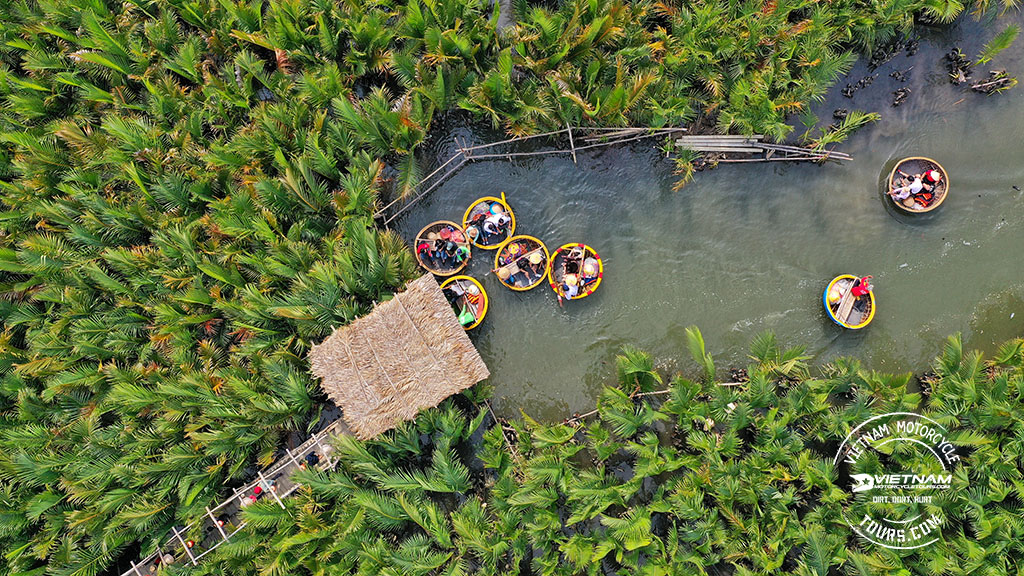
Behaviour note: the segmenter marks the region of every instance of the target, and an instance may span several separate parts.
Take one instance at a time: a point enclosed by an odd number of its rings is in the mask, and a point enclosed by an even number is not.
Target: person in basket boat
[[[563,279],[563,283],[561,287],[563,294],[566,299],[570,300],[578,296],[579,294],[578,278],[576,274],[566,274]]]
[[[854,305],[854,309],[861,312],[867,304],[868,298],[862,298],[868,296],[874,287],[871,283],[873,276],[869,275],[858,279],[854,283],[854,285],[851,289],[852,296],[857,299]]]
[[[901,171],[899,173],[906,178],[910,179],[910,183],[894,189],[889,193],[895,201],[903,202],[912,196],[914,202],[926,207],[934,200],[934,188],[941,182],[942,176],[938,170],[932,169],[919,174],[911,176]]]

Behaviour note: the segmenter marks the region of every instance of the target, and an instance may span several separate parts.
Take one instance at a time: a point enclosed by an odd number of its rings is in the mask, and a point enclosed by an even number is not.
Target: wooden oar
[[[462,284],[463,280],[455,280],[454,284],[457,284],[463,292],[462,297],[463,302],[469,305],[475,321],[479,319],[477,315],[479,306],[473,303],[470,299],[470,294],[466,288],[467,287]]]
[[[535,249],[518,256],[511,262],[507,264],[503,265],[491,270],[491,272],[495,272],[501,269],[506,268],[510,268],[513,266],[517,266],[518,261],[522,260],[524,258],[528,259],[532,254],[542,252],[542,249],[538,247]]]
[[[854,304],[856,300],[853,296],[853,289],[857,281],[855,280],[843,296],[837,308],[835,316],[838,321],[845,324],[852,310]]]
[[[558,303],[560,307],[563,307],[563,300],[561,282],[556,283],[554,276],[554,267],[552,264],[551,269],[551,277],[550,279],[556,287],[555,291]],[[565,273],[566,257],[567,256],[563,256],[562,265],[562,277],[564,282]],[[556,258],[558,256],[552,256],[552,259]]]

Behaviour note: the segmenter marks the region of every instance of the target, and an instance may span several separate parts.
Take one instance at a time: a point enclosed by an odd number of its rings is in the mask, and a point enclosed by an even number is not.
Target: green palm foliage
[[[0,252],[4,298],[0,306],[2,374],[2,514],[23,519],[3,525],[0,571],[98,575],[135,542],[149,550],[172,525],[200,515],[228,483],[248,478],[254,466],[270,463],[287,435],[317,422],[316,388],[302,359],[310,344],[363,313],[414,274],[414,263],[399,237],[370,226],[383,169],[376,157],[415,146],[423,131],[392,110],[383,87],[353,104],[343,74],[358,75],[384,65],[368,37],[365,62],[327,63],[311,42],[338,40],[351,30],[344,20],[369,16],[327,5],[319,12],[306,2],[279,2],[265,14],[259,4],[205,3],[124,5],[115,11],[98,3],[12,3],[3,8],[6,46],[0,52],[4,106],[1,112],[3,233]]]
[[[976,64],[981,65],[986,64],[991,61],[994,57],[1007,48],[1014,42],[1021,29],[1018,25],[1010,25],[985,44],[978,57]]]
[[[360,443],[343,436],[336,442],[341,463],[334,472],[303,472],[304,489],[281,509],[271,502],[247,508],[245,516],[253,531],[217,550],[213,562],[192,572],[212,574],[510,574],[772,574],[799,575],[909,573],[1015,573],[1021,569],[1021,425],[1024,341],[1008,342],[990,362],[963,350],[958,337],[951,338],[939,358],[929,394],[908,391],[909,376],[870,373],[843,359],[812,376],[800,349],[784,349],[767,333],[752,343],[749,380],[739,387],[674,375],[664,395],[639,392],[636,377],[664,379],[644,353],[632,349],[617,358],[619,385],[603,390],[596,419],[590,423],[543,425],[529,419],[500,423],[459,397],[372,442]],[[907,555],[868,544],[847,527],[842,512],[853,500],[838,484],[840,471],[831,463],[838,440],[868,417],[895,410],[917,410],[945,424],[968,463],[956,476],[953,500],[945,507],[951,518],[937,544]],[[893,453],[899,463],[912,465],[912,458]]]

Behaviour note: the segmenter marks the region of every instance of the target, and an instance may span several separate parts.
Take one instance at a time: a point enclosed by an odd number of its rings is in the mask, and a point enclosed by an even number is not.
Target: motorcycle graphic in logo
[[[856,484],[850,488],[853,493],[871,490],[874,486],[874,477],[869,474],[852,474],[851,478]]]

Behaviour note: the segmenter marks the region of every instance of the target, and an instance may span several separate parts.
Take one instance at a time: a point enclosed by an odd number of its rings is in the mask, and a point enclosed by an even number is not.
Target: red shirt
[[[852,288],[851,292],[854,297],[860,297],[865,295],[869,293],[871,289],[870,283],[868,278],[863,278],[859,281],[858,285]]]

